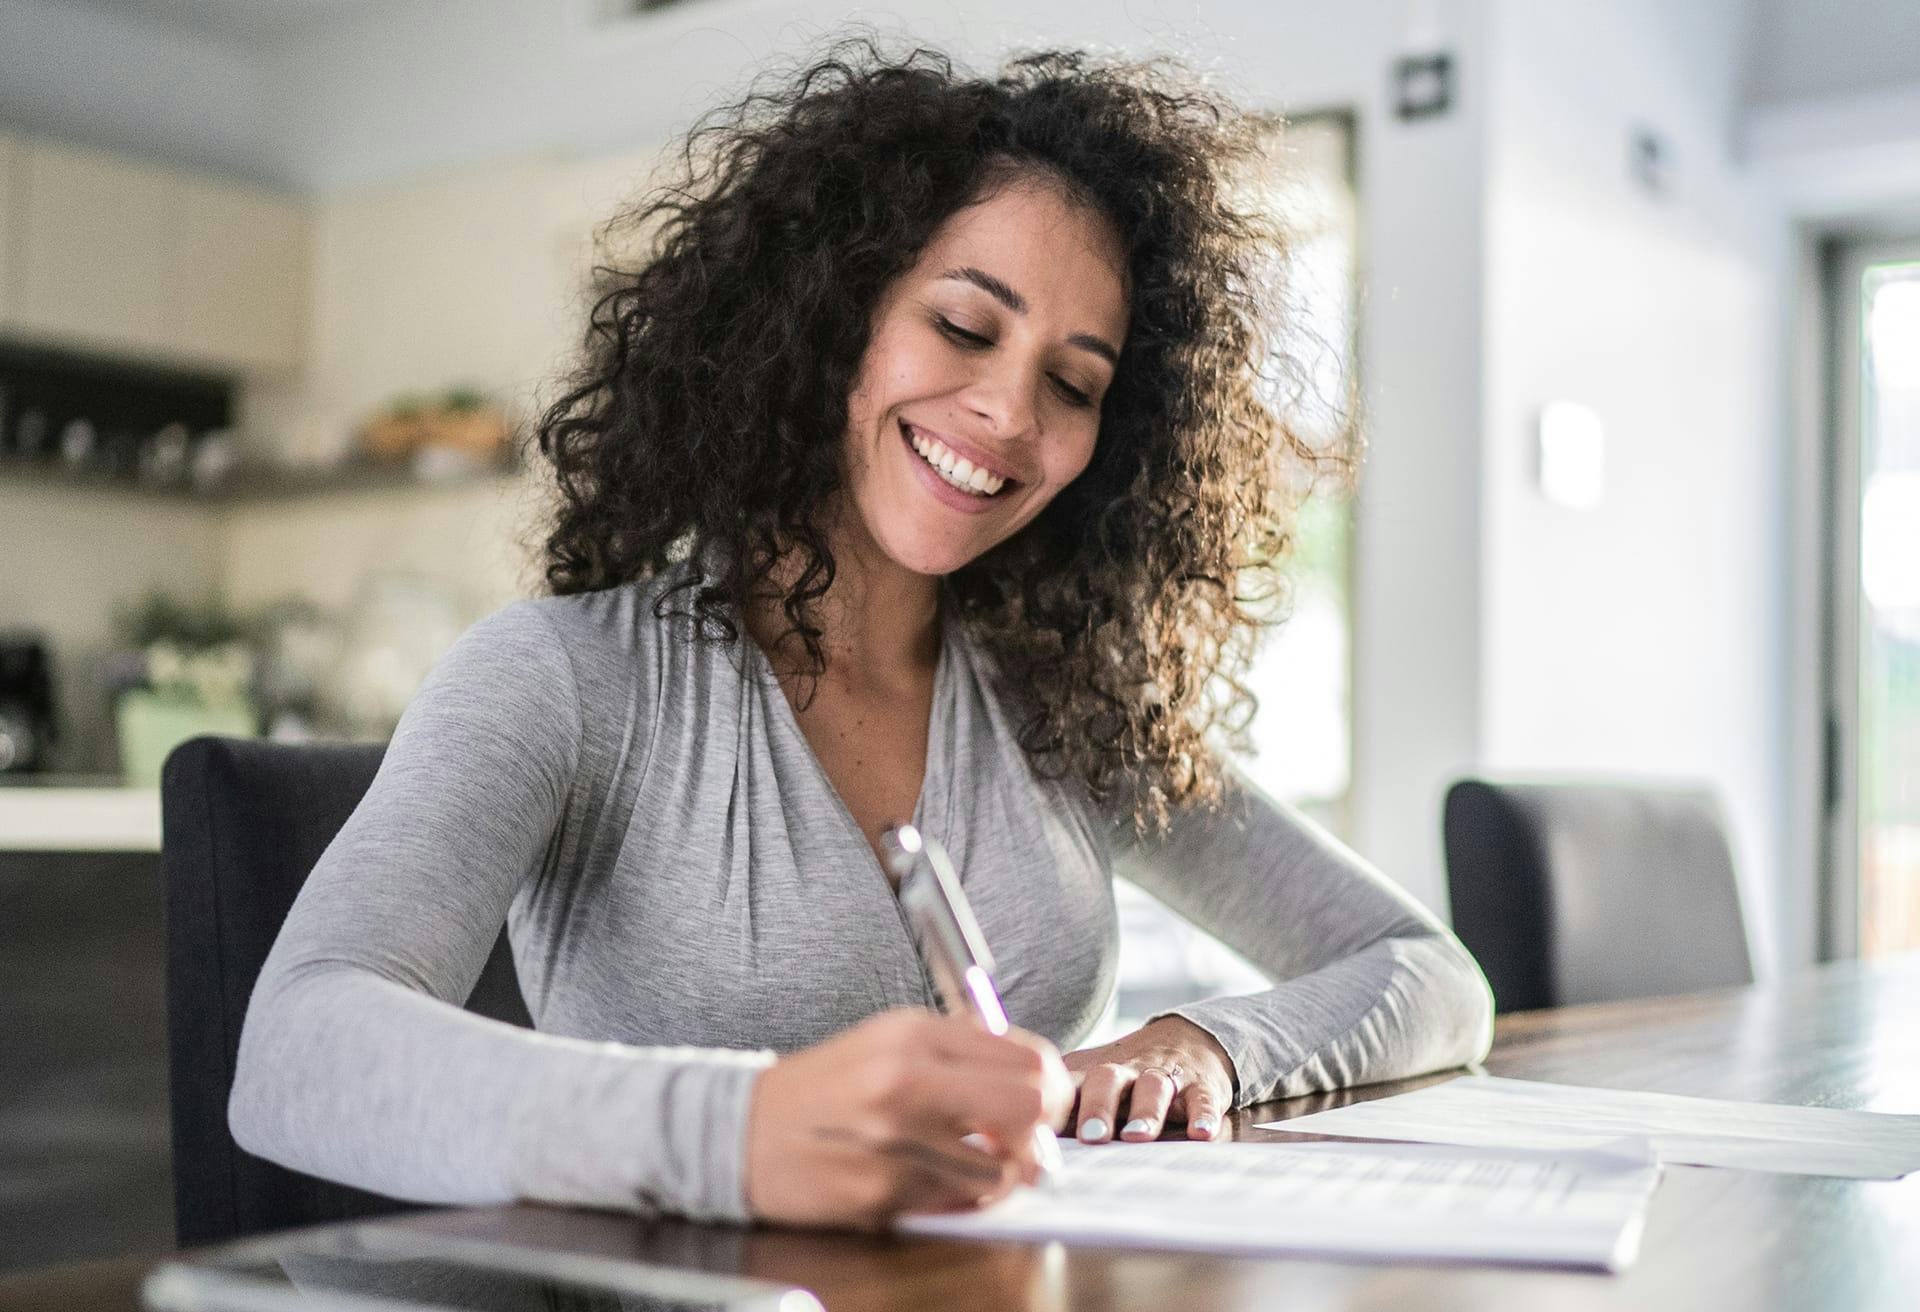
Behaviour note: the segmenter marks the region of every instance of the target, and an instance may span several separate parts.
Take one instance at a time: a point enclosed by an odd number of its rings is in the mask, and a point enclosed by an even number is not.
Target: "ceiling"
[[[1749,54],[1749,100],[1760,104],[1849,95],[1914,84],[1920,64],[1920,4],[1906,0],[1750,0],[1752,26]]]
[[[161,26],[178,28],[231,41],[248,42],[342,21],[385,7],[383,0],[76,0],[91,8]]]

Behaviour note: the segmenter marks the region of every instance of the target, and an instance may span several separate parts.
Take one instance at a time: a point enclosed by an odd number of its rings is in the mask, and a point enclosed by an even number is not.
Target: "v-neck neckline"
[[[774,710],[794,736],[811,767],[814,777],[835,806],[847,831],[867,857],[889,895],[897,895],[891,879],[880,862],[869,839],[817,755],[773,669],[771,660],[753,637],[743,630],[742,639],[747,643],[758,681],[766,688]],[[934,775],[938,768],[945,788],[945,712],[950,691],[952,654],[951,609],[943,595],[938,612],[939,637],[920,786],[909,821],[917,827],[931,832],[927,813],[934,796]],[[945,807],[939,821],[946,821]]]

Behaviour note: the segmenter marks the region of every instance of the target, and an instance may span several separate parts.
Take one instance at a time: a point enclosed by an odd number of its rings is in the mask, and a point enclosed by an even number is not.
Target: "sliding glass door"
[[[1829,889],[1826,949],[1831,956],[1878,956],[1920,948],[1920,240],[1842,247],[1833,265],[1834,448],[1830,690]]]

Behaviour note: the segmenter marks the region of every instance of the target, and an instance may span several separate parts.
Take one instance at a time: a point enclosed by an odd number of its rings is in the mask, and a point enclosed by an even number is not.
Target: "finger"
[[[1091,1143],[1105,1142],[1113,1137],[1121,1095],[1134,1080],[1134,1070],[1130,1067],[1107,1063],[1086,1072],[1080,1087],[1079,1104],[1077,1110],[1077,1135],[1082,1142]]]
[[[865,1133],[841,1127],[822,1127],[817,1133],[850,1152],[848,1183],[862,1199],[856,1206],[865,1228],[884,1231],[898,1214],[919,1211],[947,1211],[971,1208],[1006,1194],[1018,1180],[1012,1165],[958,1143],[931,1144],[899,1136]]]
[[[1007,1169],[1006,1163],[992,1154],[955,1141],[930,1141],[899,1133],[866,1134],[840,1126],[822,1126],[815,1132],[822,1138],[870,1156],[888,1160],[900,1174],[910,1174],[972,1196],[998,1182]]]
[[[1127,1120],[1119,1136],[1130,1142],[1144,1142],[1157,1138],[1173,1099],[1178,1090],[1176,1082],[1163,1068],[1154,1067],[1142,1071],[1131,1088]]]
[[[951,1065],[933,1065],[912,1073],[882,1119],[899,1133],[922,1142],[951,1143],[971,1134],[983,1135],[985,1148],[999,1158],[1016,1164],[1023,1178],[1031,1178],[1038,1173],[1034,1131],[1049,1127],[1051,1112],[1042,1091],[1028,1078],[997,1071],[971,1071]]]
[[[1020,1183],[1032,1183],[1031,1173],[999,1151],[987,1136],[972,1134],[955,1145],[945,1145],[930,1155],[923,1146],[908,1143],[889,1145],[890,1152],[902,1162],[903,1178],[900,1211],[969,1210],[987,1205],[1007,1195]],[[955,1180],[954,1159],[976,1159],[962,1180]]]
[[[1080,1122],[1081,1092],[1087,1075],[1092,1066],[1077,1068],[1069,1067],[1069,1075],[1072,1082],[1073,1095],[1067,1110],[1067,1115],[1055,1127],[1063,1132],[1071,1134]]]
[[[1061,1122],[1077,1096],[1078,1081],[1066,1067],[1059,1049],[1045,1038],[1014,1027],[1005,1037],[1030,1049],[1040,1058],[1042,1089],[1047,1121],[1052,1125]]]
[[[880,1187],[880,1200],[866,1211],[866,1228],[877,1233],[887,1232],[898,1217],[909,1214],[944,1213],[971,1211],[1004,1195],[1007,1189],[1000,1186],[957,1185],[947,1176],[908,1164],[890,1167],[891,1177]]]
[[[1011,1029],[1003,1035],[992,1034],[970,1019],[962,1016],[938,1016],[930,1018],[923,1032],[929,1051],[939,1058],[976,1068],[1041,1071],[1047,1066],[1049,1057],[1058,1064],[1058,1049],[1045,1039],[1018,1029]]]
[[[981,1132],[972,1132],[963,1137],[962,1141],[990,1154],[998,1161],[1005,1163],[1018,1182],[1030,1185],[1038,1183],[1046,1168],[1042,1164],[1042,1151],[1037,1139],[1043,1135],[1049,1140],[1054,1139],[1054,1130],[1036,1127],[1023,1137],[1017,1150],[1010,1150],[1002,1146],[995,1136]]]
[[[963,1132],[978,1129],[1000,1131],[1009,1140],[1036,1127],[1051,1129],[1065,1124],[1075,1097],[1074,1081],[1066,1071],[1053,1044],[1018,1030],[1001,1037],[974,1030],[955,1030],[949,1018],[940,1018],[940,1024],[921,1031],[919,1056],[906,1061],[908,1099],[920,1099],[939,1109]]]
[[[1036,1129],[1025,1136],[1018,1152],[1003,1145],[995,1135],[977,1131],[966,1134],[961,1142],[976,1150],[989,1155],[996,1161],[1008,1165],[1023,1183],[1034,1184],[1041,1173],[1035,1139],[1038,1134],[1051,1132]]]
[[[1183,1091],[1181,1097],[1186,1123],[1186,1137],[1191,1140],[1211,1140],[1219,1135],[1224,1113],[1223,1100],[1203,1084],[1195,1084]]]
[[[1083,1075],[1085,1071],[1101,1064],[1106,1060],[1097,1049],[1079,1049],[1061,1054],[1063,1063],[1076,1078]]]
[[[1015,1030],[1002,1037],[971,1029],[957,1031],[946,1025],[929,1035],[928,1057],[946,1071],[948,1080],[976,1077],[1003,1078],[1036,1088],[1042,1101],[1034,1121],[1050,1128],[1064,1124],[1075,1097],[1074,1083],[1060,1059],[1057,1049],[1044,1039]]]
[[[1021,1181],[1009,1166],[995,1183],[983,1187],[975,1187],[952,1193],[930,1193],[925,1199],[912,1203],[911,1210],[922,1212],[952,1212],[969,1211],[988,1206],[1007,1196]]]
[[[1077,1081],[1074,1093],[1063,1115],[1052,1122],[1050,1128],[1059,1134],[1072,1134],[1079,1123],[1080,1093]]]

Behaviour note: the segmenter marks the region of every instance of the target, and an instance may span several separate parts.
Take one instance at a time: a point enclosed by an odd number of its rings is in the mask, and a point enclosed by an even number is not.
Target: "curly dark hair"
[[[882,293],[955,211],[1013,181],[1040,179],[1110,219],[1126,254],[1131,317],[1089,467],[1020,532],[948,577],[961,620],[998,666],[1002,694],[1018,708],[1019,740],[1038,775],[1079,781],[1096,801],[1120,800],[1143,831],[1164,822],[1168,806],[1217,799],[1220,770],[1206,739],[1216,729],[1237,741],[1254,708],[1241,677],[1257,630],[1285,589],[1281,572],[1305,471],[1345,459],[1304,441],[1285,417],[1288,383],[1302,376],[1276,349],[1285,230],[1234,199],[1239,170],[1260,158],[1262,120],[1241,111],[1170,59],[1128,63],[1057,50],[1016,57],[992,80],[957,74],[948,57],[923,47],[891,58],[864,36],[837,42],[802,69],[765,76],[740,100],[700,118],[685,138],[672,174],[602,230],[647,235],[645,258],[597,267],[583,360],[535,429],[559,488],[544,544],[546,586],[561,595],[649,578],[704,544],[724,545],[717,577],[687,579],[680,601],[702,639],[736,642],[747,606],[781,561],[791,582],[775,595],[816,676],[826,665],[815,611],[836,573],[818,513],[841,488],[849,397]],[[678,588],[655,603],[662,619]]]

